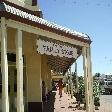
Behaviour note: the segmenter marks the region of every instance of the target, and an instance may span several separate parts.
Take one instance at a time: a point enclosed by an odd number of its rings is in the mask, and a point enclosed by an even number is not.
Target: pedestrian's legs
[[[61,98],[62,96],[62,89],[59,89],[59,94]]]

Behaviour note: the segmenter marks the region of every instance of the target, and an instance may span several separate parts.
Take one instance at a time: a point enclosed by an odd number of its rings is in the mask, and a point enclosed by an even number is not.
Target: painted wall
[[[24,35],[23,42],[23,49],[25,54],[26,62],[27,80],[27,88],[28,98],[28,102],[42,102],[42,96],[41,96],[42,91],[41,82],[42,84],[41,79],[41,55],[39,54],[37,54],[36,47],[36,37],[37,37],[36,35],[24,32],[23,35]]]
[[[42,74],[41,78],[42,76],[42,81],[46,82],[45,83],[46,89],[46,95],[48,93],[48,89],[47,78],[48,78],[47,67],[48,66],[47,63],[47,56],[46,55],[42,55],[42,65],[41,72],[42,70]]]
[[[47,62],[48,58],[47,55],[42,55],[42,69],[41,67],[42,75],[42,80],[45,81],[46,89],[46,93],[47,95],[48,91],[51,91],[52,87],[51,86],[51,70]]]
[[[32,5],[32,0],[17,0],[19,1],[27,4]]]
[[[38,5],[36,6],[32,6],[32,0],[6,0],[8,1],[23,7],[33,11],[39,11],[39,9]]]
[[[52,79],[51,74],[51,70],[49,66],[47,66],[47,74],[48,72],[47,84],[48,90],[51,91],[52,89]]]
[[[7,40],[7,48],[8,52],[15,53],[16,53],[15,39],[16,31],[15,29],[8,28],[7,31],[7,37],[8,35]]]
[[[6,0],[14,3],[15,3],[15,4],[19,2],[24,3],[30,5],[32,5],[32,0],[15,0],[17,1],[13,0]]]

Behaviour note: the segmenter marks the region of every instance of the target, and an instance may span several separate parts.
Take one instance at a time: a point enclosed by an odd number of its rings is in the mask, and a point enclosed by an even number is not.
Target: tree
[[[95,77],[100,77],[102,75],[99,73],[95,73]]]

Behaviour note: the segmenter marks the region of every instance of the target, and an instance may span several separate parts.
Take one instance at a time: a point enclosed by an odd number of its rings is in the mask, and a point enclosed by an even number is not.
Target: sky
[[[92,41],[91,48],[91,53],[92,59],[91,57],[92,63],[92,73],[94,74],[100,72],[98,73],[104,74],[102,73],[108,74],[112,73],[112,30],[112,0],[38,0],[40,9],[41,9],[43,13],[43,17],[48,20],[56,23],[60,25],[65,26],[76,31],[85,33],[89,35]],[[83,74],[83,61],[81,56],[77,61],[78,70],[78,74],[81,75]],[[75,65],[73,65],[72,68],[72,72],[74,72]]]

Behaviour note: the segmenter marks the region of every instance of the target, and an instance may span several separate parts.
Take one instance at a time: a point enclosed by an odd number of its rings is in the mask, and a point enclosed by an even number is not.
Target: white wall
[[[39,9],[39,7],[37,6],[32,6],[32,0],[6,0],[8,1],[23,7],[30,10],[34,11],[38,11]]]
[[[17,0],[19,1],[27,4],[32,5],[32,0]]]

